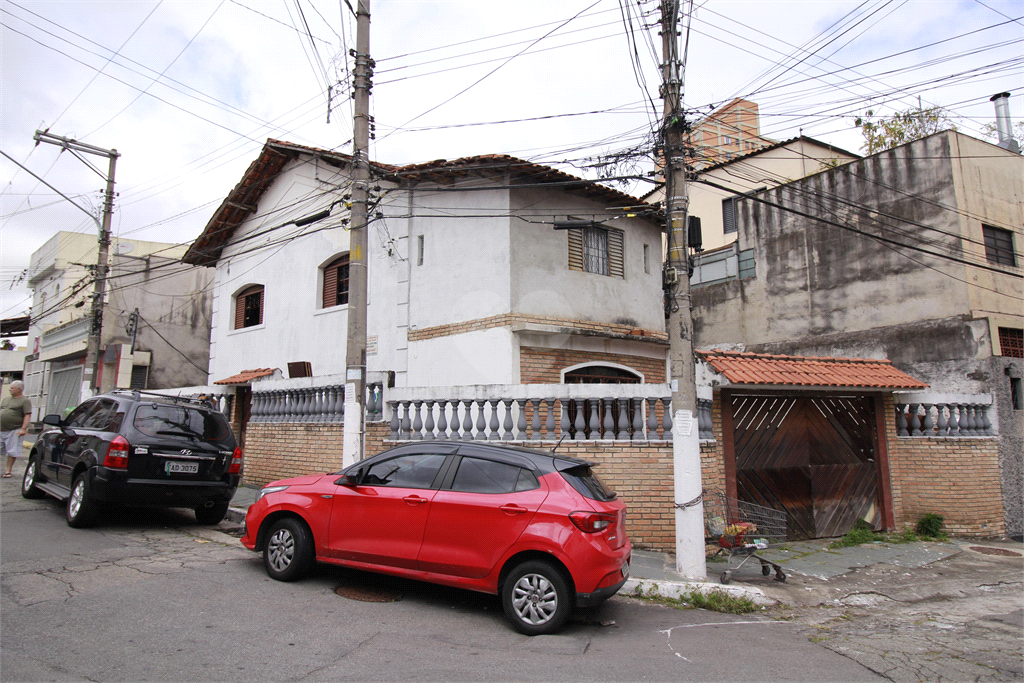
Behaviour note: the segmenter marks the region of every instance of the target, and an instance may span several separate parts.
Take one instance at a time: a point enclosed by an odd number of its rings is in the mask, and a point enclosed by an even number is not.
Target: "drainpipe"
[[[1008,101],[1010,95],[1009,91],[993,95],[990,99],[995,105],[996,117],[996,123],[999,141],[997,145],[1014,153],[1020,153],[1020,148],[1017,142],[1013,137]]]

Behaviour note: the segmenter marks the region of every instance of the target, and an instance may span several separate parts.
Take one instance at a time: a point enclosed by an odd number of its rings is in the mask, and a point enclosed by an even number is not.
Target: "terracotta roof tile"
[[[880,388],[899,389],[923,389],[929,386],[896,369],[888,360],[849,358],[809,357],[718,351],[710,351],[697,354],[732,383],[743,384]]]
[[[258,369],[245,370],[240,373],[221,380],[214,381],[214,385],[219,385],[240,384],[247,383],[255,379],[273,375],[277,369],[273,368],[256,368]]]

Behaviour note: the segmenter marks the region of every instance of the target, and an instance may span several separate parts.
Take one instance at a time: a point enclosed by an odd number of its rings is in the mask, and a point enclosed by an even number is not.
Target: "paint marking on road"
[[[708,626],[721,626],[738,625],[761,624],[775,624],[784,622],[762,620],[754,621],[711,622],[710,623],[688,624],[673,627],[658,631],[666,635],[666,643],[675,656],[691,663],[692,661],[673,648],[671,644],[672,631],[676,629],[690,628]]]

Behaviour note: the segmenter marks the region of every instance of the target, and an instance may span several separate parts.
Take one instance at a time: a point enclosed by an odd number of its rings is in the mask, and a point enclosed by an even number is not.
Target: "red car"
[[[616,593],[628,576],[631,546],[624,529],[625,505],[593,474],[591,463],[545,451],[488,444],[460,444],[449,442],[419,442],[390,449],[338,473],[312,475],[273,482],[261,490],[256,502],[248,509],[243,545],[263,554],[266,572],[282,582],[299,578],[317,561],[500,595],[506,614],[516,629],[529,635],[552,633],[563,625],[574,607],[596,605]]]

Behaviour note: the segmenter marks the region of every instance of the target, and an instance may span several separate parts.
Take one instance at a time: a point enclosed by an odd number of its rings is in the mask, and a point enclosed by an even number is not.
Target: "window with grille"
[[[624,277],[624,235],[621,230],[593,227],[568,229],[569,269],[616,277]]]
[[[332,261],[323,269],[323,278],[322,307],[327,308],[348,303],[349,285],[349,254],[345,253]]]
[[[262,324],[263,320],[264,287],[260,285],[253,285],[243,290],[236,296],[235,315],[235,329],[241,329]]]
[[[726,234],[737,232],[736,211],[736,197],[729,197],[722,200],[723,226],[723,233]]]
[[[987,225],[983,225],[983,229],[986,258],[989,263],[1012,266],[1017,265],[1013,247],[1013,236],[1011,231],[1002,229]]]
[[[1000,348],[1002,356],[1007,357],[1024,358],[1024,330],[1012,328],[999,327],[998,331]]]

